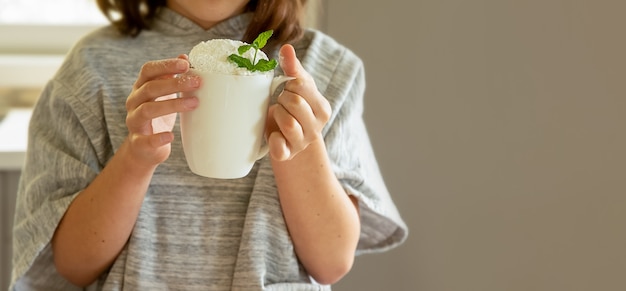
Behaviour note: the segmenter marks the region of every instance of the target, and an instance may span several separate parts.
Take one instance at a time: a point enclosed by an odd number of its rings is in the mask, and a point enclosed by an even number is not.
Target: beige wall
[[[386,181],[411,231],[406,245],[387,253],[359,257],[353,270],[334,290],[521,291],[626,290],[626,153],[626,16],[626,1],[592,0],[418,0],[414,1],[396,0],[377,1],[334,0],[325,2],[327,32],[357,52],[365,61],[368,85],[366,108],[366,119]]]

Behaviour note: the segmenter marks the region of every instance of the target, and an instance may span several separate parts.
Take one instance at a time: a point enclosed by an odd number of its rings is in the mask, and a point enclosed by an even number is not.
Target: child
[[[129,1],[102,0],[97,2],[113,23],[83,38],[73,49],[56,75],[47,85],[32,114],[26,163],[21,179],[16,210],[12,290],[208,290],[327,290],[350,270],[355,253],[383,251],[403,243],[408,231],[389,195],[380,174],[361,115],[365,83],[362,63],[354,54],[324,34],[300,27],[305,0],[237,0],[193,1],[189,0]],[[287,82],[283,92],[272,99],[265,131],[271,154],[257,162],[250,174],[240,179],[211,179],[195,175],[188,169],[182,150],[176,113],[194,110],[200,101],[197,97],[170,98],[180,92],[193,92],[203,81],[198,78],[175,78],[190,68],[185,54],[200,41],[217,38],[238,39],[251,42],[260,32],[271,29],[275,32],[265,52],[278,57],[282,73],[297,79]]]

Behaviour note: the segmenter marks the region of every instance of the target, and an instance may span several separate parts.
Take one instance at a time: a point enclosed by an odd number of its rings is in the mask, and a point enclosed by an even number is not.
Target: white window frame
[[[24,86],[28,87],[41,86],[51,77],[60,65],[66,53],[75,43],[81,37],[100,26],[92,25],[68,25],[58,26],[30,25],[0,25],[0,46],[0,86]]]
[[[74,44],[84,35],[97,28],[107,24],[105,16],[98,19],[78,20],[84,22],[89,21],[89,23],[71,23],[64,19],[58,19],[59,23],[52,23],[50,19],[37,21],[38,14],[24,15],[25,21],[13,19],[0,19],[0,87],[42,87],[56,71],[60,65],[64,57]],[[34,7],[25,7],[36,5],[36,0],[29,3],[22,3],[27,13]],[[89,16],[98,11],[90,8]],[[29,17],[34,19],[34,23],[29,22]],[[42,13],[38,10],[32,13]]]

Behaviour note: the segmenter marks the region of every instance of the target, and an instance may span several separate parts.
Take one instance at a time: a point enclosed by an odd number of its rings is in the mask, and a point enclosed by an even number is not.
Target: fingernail
[[[176,64],[176,65],[177,70],[183,70],[187,69],[187,63],[189,62],[182,60],[178,60]]]
[[[182,98],[183,104],[186,108],[194,108],[198,106],[199,100],[198,99],[194,97],[192,97],[183,99]]]
[[[194,76],[192,77],[191,77],[189,82],[192,87],[199,87],[200,85],[200,81],[199,77],[195,76]]]
[[[173,135],[170,133],[163,133],[158,136],[159,139],[158,144],[159,142],[158,146],[160,146],[171,143],[173,140]]]
[[[185,82],[179,84],[186,84],[191,87],[194,88],[195,88],[199,87],[200,83],[200,81],[199,77],[185,74],[181,77],[179,82]]]

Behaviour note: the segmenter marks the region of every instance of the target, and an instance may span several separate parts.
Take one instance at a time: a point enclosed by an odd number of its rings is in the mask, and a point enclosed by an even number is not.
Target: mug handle
[[[270,96],[272,96],[278,87],[280,85],[288,81],[296,79],[297,78],[293,77],[281,75],[282,76],[277,76],[272,79],[272,82],[270,88]],[[265,141],[261,146],[258,152],[256,160],[258,160],[262,158],[268,154],[269,150],[269,145]]]

